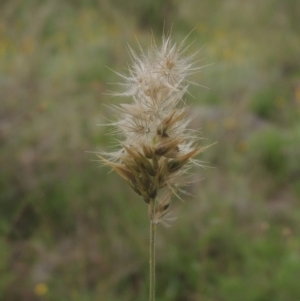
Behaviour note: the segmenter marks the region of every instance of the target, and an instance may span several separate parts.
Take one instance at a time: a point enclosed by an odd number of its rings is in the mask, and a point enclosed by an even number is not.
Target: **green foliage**
[[[7,287],[10,283],[13,280],[14,276],[13,272],[9,269],[9,263],[11,248],[7,245],[3,239],[1,239],[0,242],[0,272],[2,276],[1,278],[0,276],[0,297],[3,301],[5,297],[5,292]]]
[[[252,136],[249,142],[249,154],[248,158],[249,160],[248,164],[249,168],[252,167],[252,171],[257,175],[259,173],[263,175],[269,179],[272,178],[275,185],[279,183],[293,186],[297,192],[300,166],[299,163],[299,133],[297,126],[290,131],[280,129],[276,127],[271,128],[267,128],[252,135]]]
[[[276,91],[273,87],[272,89],[265,91],[263,91],[255,95],[252,105],[252,109],[254,113],[255,113],[260,117],[267,119],[271,119],[275,117],[278,113],[278,108],[277,110],[275,101],[278,95],[278,91]]]
[[[266,129],[255,134],[252,138],[250,144],[250,152],[253,157],[251,164],[256,164],[266,170],[269,174],[278,175],[284,175],[286,171],[287,165],[287,159],[284,153],[285,145],[286,147],[284,136],[284,134],[275,128],[269,128],[271,129]]]

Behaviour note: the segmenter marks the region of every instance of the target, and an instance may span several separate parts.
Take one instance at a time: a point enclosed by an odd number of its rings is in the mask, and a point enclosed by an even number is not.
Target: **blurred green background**
[[[100,168],[95,155],[86,151],[109,150],[115,138],[107,135],[108,129],[99,125],[115,118],[106,105],[132,101],[106,95],[110,90],[119,88],[108,84],[121,80],[108,67],[118,72],[125,72],[130,58],[126,48],[128,43],[137,50],[137,41],[146,48],[151,31],[159,42],[164,27],[172,30],[173,41],[180,41],[191,32],[187,43],[194,41],[187,52],[192,53],[203,47],[198,56],[202,65],[213,64],[194,76],[193,81],[210,88],[191,87],[187,100],[196,116],[192,126],[201,129],[204,137],[203,144],[219,142],[204,153],[201,158],[210,168],[197,170],[194,177],[199,181],[188,188],[193,197],[185,196],[185,203],[174,199],[178,219],[170,229],[159,227],[157,242],[157,301],[300,301],[300,62],[300,4],[299,0],[227,1],[168,0],[164,1],[78,0],[11,0],[0,3],[0,226],[0,301],[67,301],[134,301],[147,300],[148,282],[148,219],[145,204],[113,173],[108,173],[108,168]]]

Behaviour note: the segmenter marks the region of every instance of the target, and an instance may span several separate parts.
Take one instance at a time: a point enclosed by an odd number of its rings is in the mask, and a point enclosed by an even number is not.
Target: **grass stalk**
[[[150,284],[149,301],[155,301],[155,249],[156,229],[156,224],[152,221],[154,220],[150,220],[150,267],[149,273],[150,279]]]

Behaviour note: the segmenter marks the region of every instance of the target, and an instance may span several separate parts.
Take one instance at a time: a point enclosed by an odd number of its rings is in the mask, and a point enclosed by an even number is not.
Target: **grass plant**
[[[157,224],[162,223],[168,225],[174,218],[170,212],[170,206],[173,195],[180,198],[178,194],[188,182],[187,175],[192,165],[202,165],[195,157],[206,149],[199,145],[199,138],[196,131],[186,128],[191,120],[188,114],[188,108],[183,97],[190,83],[187,77],[203,68],[194,64],[195,54],[186,56],[185,39],[181,44],[172,43],[170,35],[162,38],[162,44],[159,48],[152,37],[150,41],[150,48],[146,51],[141,50],[139,55],[129,48],[133,63],[129,70],[129,75],[118,74],[126,81],[120,85],[125,89],[120,93],[112,93],[113,95],[130,96],[134,101],[130,104],[121,104],[112,108],[119,116],[117,121],[110,124],[117,130],[113,133],[123,136],[123,141],[118,141],[118,150],[109,153],[103,152],[98,155],[102,163],[112,168],[137,194],[141,196],[148,207],[148,213],[150,221],[150,270],[149,301],[155,301],[155,241]]]

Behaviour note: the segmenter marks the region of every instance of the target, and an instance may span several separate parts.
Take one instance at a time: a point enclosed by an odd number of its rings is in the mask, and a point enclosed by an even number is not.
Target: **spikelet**
[[[127,76],[121,75],[125,82],[120,85],[125,88],[123,92],[113,94],[120,96],[131,96],[133,101],[131,104],[121,104],[112,108],[118,113],[118,120],[112,124],[124,138],[120,143],[120,149],[112,153],[101,153],[97,155],[104,165],[111,167],[116,173],[120,175],[135,192],[140,195],[149,207],[149,218],[155,223],[170,221],[169,212],[172,197],[180,187],[185,184],[184,178],[187,171],[195,161],[194,157],[201,153],[205,149],[198,146],[198,139],[192,130],[186,128],[191,120],[187,117],[188,109],[183,101],[183,97],[189,86],[188,76],[198,71],[201,67],[194,66],[193,61],[194,55],[190,56],[185,55],[184,43],[178,44],[172,43],[171,37],[163,37],[162,45],[159,49],[152,38],[148,51],[137,54],[130,48],[129,49],[132,59],[132,64]]]

